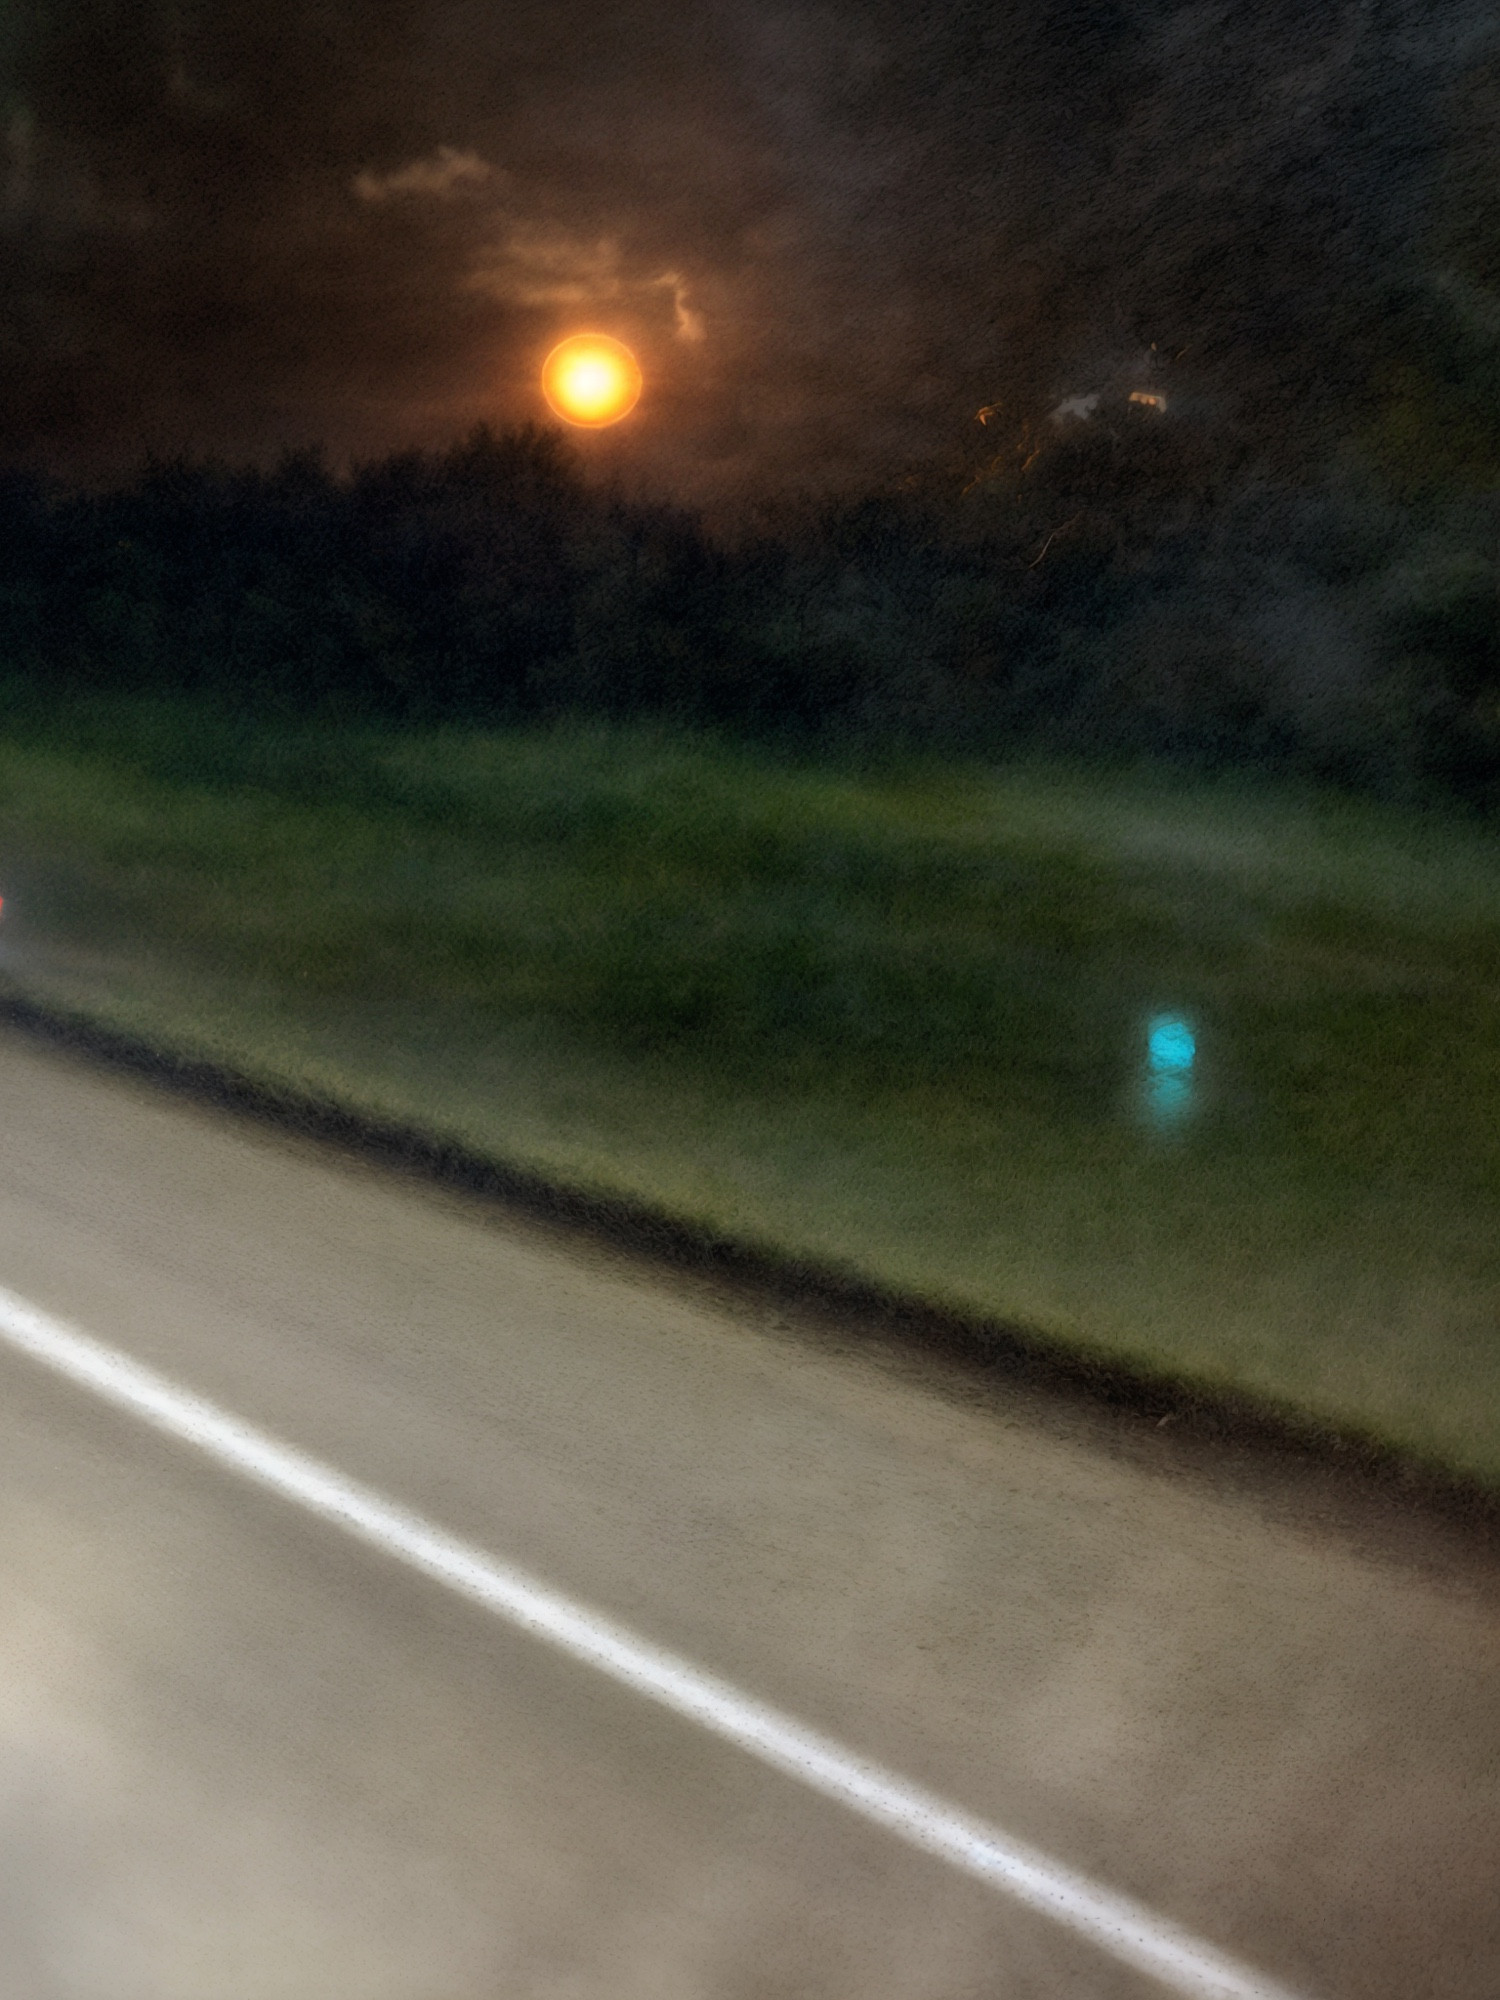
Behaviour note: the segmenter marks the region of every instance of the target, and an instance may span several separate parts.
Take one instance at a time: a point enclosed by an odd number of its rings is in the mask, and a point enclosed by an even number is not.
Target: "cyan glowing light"
[[[1182,1126],[1194,1112],[1196,1093],[1194,1066],[1197,1050],[1196,1037],[1189,1023],[1180,1016],[1163,1013],[1148,1020],[1146,1034],[1146,1064],[1138,1101],[1148,1123],[1161,1133]]]
[[[1154,1073],[1181,1075],[1192,1068],[1196,1051],[1196,1039],[1188,1024],[1177,1016],[1161,1015],[1152,1020],[1148,1032],[1148,1047],[1150,1067]]]
[[[1193,1087],[1187,1076],[1182,1073],[1153,1073],[1149,1083],[1147,1097],[1147,1108],[1152,1123],[1159,1127],[1170,1127],[1183,1121],[1191,1110],[1193,1103]]]

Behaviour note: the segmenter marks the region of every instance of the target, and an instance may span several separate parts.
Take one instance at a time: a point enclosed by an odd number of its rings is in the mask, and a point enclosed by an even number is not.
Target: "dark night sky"
[[[148,448],[267,457],[286,445],[323,441],[336,456],[448,439],[475,421],[540,417],[536,370],[552,340],[586,325],[617,333],[640,352],[649,392],[625,426],[585,441],[593,454],[694,498],[791,483],[856,483],[967,446],[980,403],[1038,409],[1159,347],[1205,406],[1266,405],[1302,423],[1367,370],[1386,276],[1427,253],[1458,101],[1493,49],[1492,10],[1477,0],[1186,0],[840,0],[782,7],[759,0],[594,0],[13,0],[0,33],[6,168],[0,217],[0,451],[74,473],[118,469]]]

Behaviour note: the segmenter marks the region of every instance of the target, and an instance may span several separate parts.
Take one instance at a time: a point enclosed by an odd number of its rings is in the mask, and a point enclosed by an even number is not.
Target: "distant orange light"
[[[548,355],[542,371],[542,391],[555,414],[577,427],[603,427],[618,421],[634,409],[643,388],[641,371],[630,349],[606,335],[580,334],[560,342]]]

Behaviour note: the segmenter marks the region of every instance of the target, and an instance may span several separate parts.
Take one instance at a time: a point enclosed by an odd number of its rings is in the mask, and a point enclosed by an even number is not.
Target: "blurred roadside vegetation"
[[[314,1095],[759,1248],[1012,1324],[1169,1385],[1229,1387],[1491,1482],[1500,1481],[1500,1013],[1500,833],[1453,816],[1359,800],[1323,787],[913,753],[841,759],[657,724],[568,720],[514,727],[266,721],[198,698],[87,697],[30,715],[12,689],[0,708],[0,844],[6,899],[0,989],[128,1032],[163,1050],[207,1055],[274,1089]],[[1150,1025],[1164,1015],[1191,1025],[1191,1078],[1162,1081],[1151,1068]]]

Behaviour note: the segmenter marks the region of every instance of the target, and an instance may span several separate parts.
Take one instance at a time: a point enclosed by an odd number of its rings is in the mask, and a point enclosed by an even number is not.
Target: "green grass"
[[[1000,770],[909,760],[862,773],[654,731],[580,726],[508,733],[257,732],[191,708],[135,705],[14,721],[0,740],[0,884],[8,898],[0,972],[13,987],[279,1083],[310,1087],[425,1125],[569,1183],[632,1196],[756,1244],[816,1258],[956,1307],[1000,1315],[1130,1365],[1255,1394],[1494,1482],[1500,1470],[1500,837],[1479,828],[1317,794],[1020,764]],[[1199,1045],[1185,1115],[1152,1115],[1146,1025],[1160,1011],[1191,1021]]]

